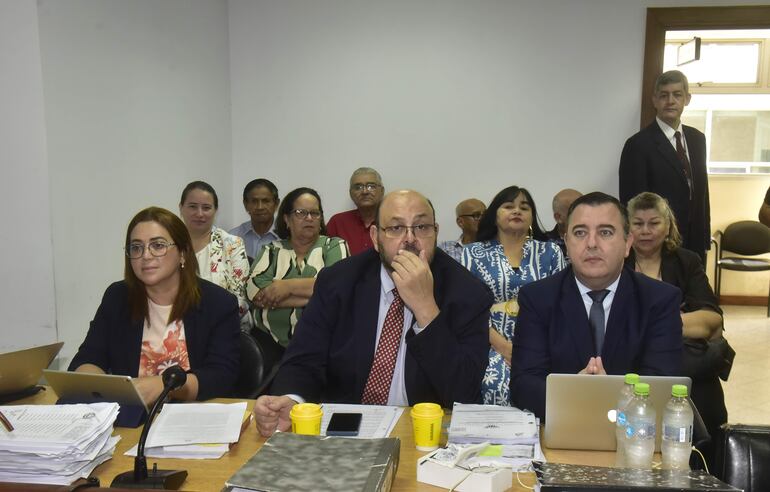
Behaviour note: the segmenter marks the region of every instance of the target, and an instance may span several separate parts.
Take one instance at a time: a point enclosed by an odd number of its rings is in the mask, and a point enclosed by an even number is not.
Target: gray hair
[[[654,93],[657,94],[662,86],[677,83],[682,83],[685,94],[689,94],[689,84],[686,75],[680,71],[676,70],[671,70],[661,74],[656,80],[654,88]]]
[[[360,167],[353,172],[350,179],[351,183],[354,177],[363,174],[372,174],[376,177],[378,184],[382,185],[382,180],[381,176],[378,171],[370,167]]]

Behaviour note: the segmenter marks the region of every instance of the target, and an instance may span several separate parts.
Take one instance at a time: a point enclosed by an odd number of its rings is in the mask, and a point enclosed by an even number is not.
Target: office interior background
[[[545,226],[551,228],[550,199],[562,187],[617,193],[617,165],[624,140],[639,129],[646,9],[654,7],[762,4],[750,1],[664,0],[408,0],[376,1],[324,0],[1,0],[0,5],[0,180],[4,209],[0,240],[0,311],[3,315],[0,351],[60,340],[66,342],[59,363],[65,367],[83,338],[107,285],[123,276],[123,246],[126,224],[137,211],[152,204],[176,210],[182,187],[198,178],[213,184],[221,200],[216,224],[226,229],[247,219],[240,200],[244,183],[262,176],[275,181],[282,195],[297,186],[314,186],[323,198],[326,216],[351,208],[346,183],[352,170],[365,164],[381,170],[386,189],[415,188],[430,197],[436,207],[441,239],[457,237],[453,206],[471,195],[488,202],[500,188],[515,183],[532,191]],[[755,216],[770,180],[767,176],[716,176],[711,177],[713,229]],[[727,273],[722,294],[766,296],[768,277],[757,274],[731,279]]]

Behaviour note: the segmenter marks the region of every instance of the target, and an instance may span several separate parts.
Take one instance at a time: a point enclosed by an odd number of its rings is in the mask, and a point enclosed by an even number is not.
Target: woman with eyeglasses
[[[489,333],[490,347],[488,368],[482,382],[482,399],[484,404],[510,406],[510,365],[512,353],[512,343],[518,312],[517,296],[521,286],[556,273],[565,267],[565,260],[559,247],[547,239],[539,222],[534,201],[526,189],[514,185],[502,190],[496,195],[479,221],[477,241],[464,248],[461,264],[489,286],[496,301],[491,308]]]
[[[109,285],[84,340],[68,369],[80,372],[117,374],[132,376],[139,393],[147,404],[153,403],[163,390],[161,375],[166,368],[176,364],[188,372],[187,383],[172,394],[174,398],[184,400],[201,400],[228,396],[239,370],[239,321],[237,301],[234,296],[223,289],[198,277],[196,257],[190,236],[183,222],[171,212],[162,208],[150,207],[139,212],[129,223],[126,234],[124,280]]]
[[[179,211],[192,239],[193,246],[198,262],[198,273],[200,277],[224,288],[237,297],[241,319],[241,327],[246,331],[251,329],[250,307],[246,297],[246,283],[249,273],[249,264],[243,241],[240,237],[232,235],[213,225],[218,208],[218,197],[212,186],[202,181],[193,181],[184,188],[180,200]]]
[[[313,292],[316,276],[321,269],[350,255],[345,241],[336,237],[327,237],[320,196],[314,189],[303,187],[290,191],[282,201],[277,214],[275,232],[282,240],[273,242],[263,247],[255,260],[247,285],[247,293],[254,305],[253,317],[257,328],[270,334],[275,342],[285,348],[293,334],[294,327]]]

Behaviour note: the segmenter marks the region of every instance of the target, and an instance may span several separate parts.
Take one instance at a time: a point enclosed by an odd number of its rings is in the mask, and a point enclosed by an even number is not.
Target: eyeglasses
[[[484,213],[479,212],[478,213],[468,214],[462,214],[458,216],[461,217],[465,217],[470,218],[473,220],[478,221],[482,218],[483,214]]]
[[[300,219],[304,219],[310,217],[315,220],[321,218],[322,212],[318,210],[295,209],[291,211],[295,216]]]
[[[365,190],[369,192],[372,192],[379,189],[380,185],[376,183],[366,183],[364,184],[358,183],[351,185],[351,190],[357,192],[361,192]]]
[[[155,240],[149,242],[146,246],[150,253],[154,257],[162,257],[166,255],[169,247],[175,246],[175,243],[171,243],[161,240]],[[144,257],[145,248],[145,244],[140,242],[128,244],[125,250],[125,255],[131,259],[138,259]]]
[[[398,225],[379,228],[385,232],[385,236],[391,239],[398,239],[404,237],[409,229],[411,230],[415,237],[422,238],[427,238],[432,237],[436,229],[436,224],[417,224],[412,226]]]

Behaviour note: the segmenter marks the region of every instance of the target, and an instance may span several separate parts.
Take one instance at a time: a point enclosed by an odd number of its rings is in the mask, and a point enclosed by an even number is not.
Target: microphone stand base
[[[186,478],[188,474],[186,470],[159,470],[154,468],[149,470],[147,478],[137,481],[134,476],[134,471],[123,472],[115,477],[110,486],[114,488],[137,489],[149,489],[178,490]]]

